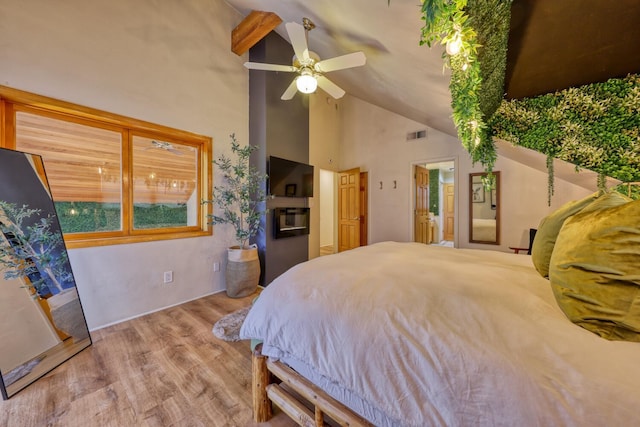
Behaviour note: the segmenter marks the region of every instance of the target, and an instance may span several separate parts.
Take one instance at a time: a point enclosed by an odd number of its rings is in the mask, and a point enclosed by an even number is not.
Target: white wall
[[[18,279],[5,280],[0,283],[3,287],[0,298],[0,341],[4,349],[0,353],[0,369],[6,374],[13,369],[61,342],[59,338],[39,304],[38,300],[33,298],[25,287],[24,282]],[[11,351],[3,351],[9,348]]]
[[[342,140],[340,166],[344,169],[358,167],[369,172],[369,243],[387,240],[408,241],[412,239],[411,213],[413,175],[412,164],[439,160],[443,158],[459,158],[464,154],[460,145],[454,138],[429,128],[427,138],[406,141],[406,133],[424,129],[426,126],[367,103],[348,94],[343,102],[343,123],[344,131]],[[397,186],[394,190],[394,180]]]
[[[342,141],[342,123],[343,119],[342,104],[342,99],[336,100],[319,89],[313,94],[309,95],[309,161],[314,167],[314,189],[320,189],[320,170],[337,172],[341,170],[339,160]],[[319,249],[321,245],[320,228],[321,217],[326,211],[327,206],[322,206],[323,200],[318,191],[314,191],[314,197],[309,199],[310,214],[309,257],[311,259],[319,256]]]
[[[221,0],[160,1],[154,0],[115,0],[96,2],[81,0],[25,0],[21,1],[2,1],[0,33],[0,84],[67,101],[212,137],[214,141],[214,157],[228,151],[228,135],[234,132],[242,144],[248,142],[248,72],[242,65],[248,56],[239,57],[230,51],[231,30],[242,20],[242,16]],[[233,241],[230,230],[218,226],[213,237],[207,237],[70,250],[70,258],[80,296],[90,329],[96,328],[224,289],[223,272],[213,273],[213,261],[219,261],[224,265],[226,247]],[[175,281],[169,285],[162,284],[162,273],[173,269]]]
[[[501,171],[501,242],[500,246],[472,244],[468,243],[469,194],[468,173],[482,171],[481,165],[472,166],[469,156],[457,139],[434,129],[428,129],[427,138],[406,142],[406,133],[426,128],[421,124],[417,123],[348,95],[342,101],[343,119],[343,129],[340,156],[340,169],[358,167],[369,172],[369,242],[373,243],[387,240],[409,241],[413,239],[412,211],[413,185],[412,164],[434,162],[445,159],[456,158],[455,173],[457,222],[455,239],[457,247],[466,247],[508,251],[510,246],[528,247],[528,229],[537,227],[541,218],[567,201],[584,197],[593,191],[557,179],[555,195],[551,207],[547,206],[547,174],[500,156],[495,165],[495,171]],[[396,188],[392,188],[395,180]]]
[[[587,189],[560,179],[555,179],[555,193],[551,201],[551,207],[547,203],[547,186],[548,174],[544,171],[540,171],[499,155],[495,170],[501,170],[501,195],[502,249],[507,251],[509,246],[518,247],[528,247],[529,237],[529,228],[537,228],[541,219],[568,201],[580,199],[594,192],[596,183],[592,189]]]

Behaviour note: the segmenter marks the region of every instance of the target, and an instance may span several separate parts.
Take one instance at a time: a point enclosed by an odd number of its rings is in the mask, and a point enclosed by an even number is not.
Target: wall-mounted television
[[[269,194],[273,196],[284,197],[313,197],[313,181],[314,167],[307,164],[276,157],[270,155],[268,164],[269,188]]]

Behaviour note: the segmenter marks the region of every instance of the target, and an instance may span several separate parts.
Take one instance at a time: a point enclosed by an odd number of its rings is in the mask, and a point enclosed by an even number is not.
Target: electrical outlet
[[[168,271],[164,272],[164,284],[173,282],[173,271]]]
[[[213,268],[214,272],[219,272],[220,270],[220,266],[219,262],[214,262],[213,264]]]

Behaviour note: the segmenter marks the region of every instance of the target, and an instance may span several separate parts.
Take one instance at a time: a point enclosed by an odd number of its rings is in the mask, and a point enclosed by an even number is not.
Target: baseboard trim
[[[89,329],[90,332],[96,331],[105,328],[112,326],[134,319],[150,314],[183,304],[208,296],[216,294],[221,292],[225,292],[227,290],[223,289],[221,290],[215,291],[192,298],[166,306],[152,310],[139,314],[132,316],[126,318],[93,328]]]

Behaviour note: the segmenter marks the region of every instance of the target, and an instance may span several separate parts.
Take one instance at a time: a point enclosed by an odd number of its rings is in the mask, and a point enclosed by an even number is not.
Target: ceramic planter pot
[[[256,291],[259,282],[260,272],[260,267],[257,246],[252,244],[249,248],[242,249],[238,246],[228,247],[228,257],[225,275],[226,283],[226,292],[229,297],[236,298],[247,296]]]

